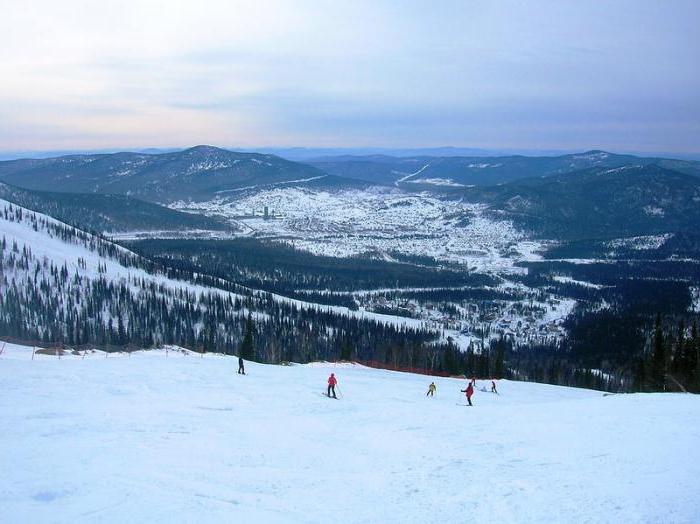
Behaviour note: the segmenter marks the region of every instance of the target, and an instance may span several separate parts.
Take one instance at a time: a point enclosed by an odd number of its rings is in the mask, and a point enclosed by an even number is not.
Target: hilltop
[[[154,202],[165,203],[177,200],[200,200],[258,187],[273,186],[281,184],[314,182],[326,178],[327,174],[311,166],[289,161],[273,155],[235,152],[210,146],[197,146],[181,151],[155,154],[135,153],[123,153],[88,155],[75,155],[43,159],[23,159],[0,162],[0,180],[26,189],[59,192],[123,194]],[[332,176],[326,183],[332,185],[343,183]]]

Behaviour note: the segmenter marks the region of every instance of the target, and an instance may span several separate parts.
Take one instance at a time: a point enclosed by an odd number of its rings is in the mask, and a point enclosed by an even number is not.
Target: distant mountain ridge
[[[159,154],[123,153],[92,155],[75,155],[45,159],[28,159],[0,162],[0,180],[27,189],[58,192],[123,194],[155,202],[166,203],[178,200],[198,200],[209,199],[219,194],[257,186],[317,180],[326,177],[325,173],[314,167],[289,161],[272,155],[234,152],[209,146],[197,146],[186,150]],[[329,184],[340,182],[331,178]]]
[[[403,158],[380,155],[331,157],[309,161],[309,164],[334,175],[371,181],[382,184],[397,185],[407,188],[420,186],[424,188],[436,187],[483,186],[494,185],[524,178],[555,175],[595,167],[613,168],[628,165],[655,165],[687,174],[700,177],[700,161],[621,155],[595,150],[588,152],[555,156],[456,156],[440,157],[420,156]]]
[[[397,186],[407,190],[429,190],[441,192],[454,192],[470,186],[489,186],[532,177],[558,175],[595,167],[614,168],[630,165],[653,165],[700,177],[700,161],[640,157],[597,151],[556,156],[443,156],[394,157],[382,154],[360,156],[344,155],[314,160],[307,163],[298,163],[269,154],[235,152],[210,146],[197,146],[185,150],[153,154],[124,152],[120,153],[76,155],[37,159],[23,159],[0,162],[0,181],[31,190],[80,193],[122,194],[153,202],[167,204],[180,200],[208,200],[221,196],[234,196],[238,192],[290,184],[332,189],[367,187],[368,183]]]
[[[10,185],[2,189],[9,199],[95,231],[121,231],[171,229],[219,229],[228,227],[214,219],[179,213],[156,205],[191,201],[234,200],[266,190],[302,187],[311,191],[365,189],[377,183],[410,191],[430,191],[449,198],[464,198],[489,205],[492,213],[509,218],[543,238],[566,240],[606,239],[626,236],[659,234],[697,228],[700,222],[700,162],[619,155],[602,151],[546,157],[429,157],[399,158],[378,154],[361,157],[341,156],[307,165],[266,154],[234,152],[209,146],[197,146],[186,150],[159,154],[127,153],[69,156],[45,159],[29,159],[0,162],[0,180]]]
[[[490,203],[495,213],[510,218],[541,236],[566,240],[605,239],[696,230],[700,224],[700,178],[651,164],[643,166],[629,165],[615,168],[595,167],[564,174],[523,179],[496,186],[466,189],[464,195],[468,200]]]

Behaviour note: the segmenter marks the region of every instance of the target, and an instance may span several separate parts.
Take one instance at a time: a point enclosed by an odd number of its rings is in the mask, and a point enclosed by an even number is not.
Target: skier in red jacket
[[[471,398],[473,394],[474,390],[472,383],[471,381],[465,390],[460,390],[461,392],[465,392],[469,407],[470,406],[472,406]]]
[[[336,399],[337,399],[336,393],[335,391],[335,387],[337,383],[337,380],[333,372],[330,376],[328,379],[328,389],[327,396],[331,398],[331,391],[332,393],[332,397]]]

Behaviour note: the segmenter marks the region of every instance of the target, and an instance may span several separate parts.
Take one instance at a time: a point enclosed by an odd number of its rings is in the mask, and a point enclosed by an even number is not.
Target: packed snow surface
[[[236,358],[158,350],[107,356],[100,352],[64,356],[32,355],[32,349],[8,344],[0,358],[0,482],[0,505],[3,522],[282,522],[286,523],[589,522],[697,522],[700,506],[697,495],[700,466],[700,396],[665,394],[603,396],[601,392],[544,385],[499,381],[500,396],[479,390],[489,383],[478,381],[472,408],[463,406],[464,380],[436,377],[437,397],[425,397],[430,377],[333,364],[282,367],[247,364],[248,376],[236,375]],[[334,401],[321,395],[329,372],[336,372],[343,398]]]

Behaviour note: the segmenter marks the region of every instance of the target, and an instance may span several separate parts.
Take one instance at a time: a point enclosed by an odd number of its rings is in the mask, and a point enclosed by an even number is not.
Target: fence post
[[[31,359],[32,361],[34,360],[34,356],[36,348],[37,347],[33,346],[33,350]]]
[[[0,350],[0,354],[1,356],[4,351],[6,344],[6,342],[3,342],[2,350],[1,348]]]

